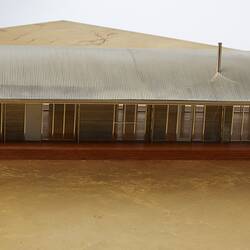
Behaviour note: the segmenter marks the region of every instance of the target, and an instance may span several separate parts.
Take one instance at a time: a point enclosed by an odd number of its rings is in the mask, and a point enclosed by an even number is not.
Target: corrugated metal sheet
[[[43,99],[70,100],[172,100],[209,101],[250,101],[250,53],[241,51],[227,50],[223,51],[222,68],[222,74],[215,75],[217,58],[217,49],[206,49],[202,50],[192,49],[127,49],[66,48],[21,46],[0,46],[0,99],[26,99],[30,100]]]

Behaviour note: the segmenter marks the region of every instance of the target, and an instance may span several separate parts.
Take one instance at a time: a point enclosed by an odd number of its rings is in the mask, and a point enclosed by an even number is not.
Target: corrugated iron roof
[[[25,46],[0,46],[0,99],[9,99],[46,100],[50,99],[63,100],[139,100],[210,101],[250,101],[250,53],[233,50],[223,50],[222,67],[222,74],[216,74],[217,49],[116,49],[94,48],[73,48]]]

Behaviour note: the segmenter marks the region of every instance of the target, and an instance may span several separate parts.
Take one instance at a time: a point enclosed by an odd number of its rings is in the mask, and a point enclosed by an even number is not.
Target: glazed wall
[[[236,105],[232,106],[228,105],[178,104],[127,104],[123,103],[117,104],[66,104],[62,103],[24,104],[6,104],[2,103],[0,107],[0,120],[1,122],[0,133],[1,142],[45,141],[80,142],[116,141],[120,142],[124,141],[137,142],[225,142],[244,141],[246,142],[250,140],[250,109],[248,105]]]

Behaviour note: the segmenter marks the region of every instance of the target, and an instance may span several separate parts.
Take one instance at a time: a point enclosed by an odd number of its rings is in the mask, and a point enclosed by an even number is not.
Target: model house
[[[21,45],[17,44],[7,45],[1,44],[0,49],[0,84],[1,120],[0,133],[2,142],[41,142],[45,141],[70,142],[78,143],[92,141],[129,142],[219,142],[250,141],[250,112],[249,108],[250,94],[250,53],[241,51],[213,47],[205,48],[201,47],[195,48],[185,46],[176,48],[165,47],[155,48],[116,48],[73,46],[68,44],[61,46]]]

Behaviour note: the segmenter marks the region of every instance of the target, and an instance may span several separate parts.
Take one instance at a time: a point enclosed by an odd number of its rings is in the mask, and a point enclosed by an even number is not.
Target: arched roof
[[[233,50],[223,50],[222,65],[222,74],[216,74],[217,50],[213,49],[126,49],[51,47],[23,46],[0,46],[0,99],[18,100],[22,99],[33,100],[109,100],[186,101],[222,101],[245,102],[250,101],[250,53]]]

